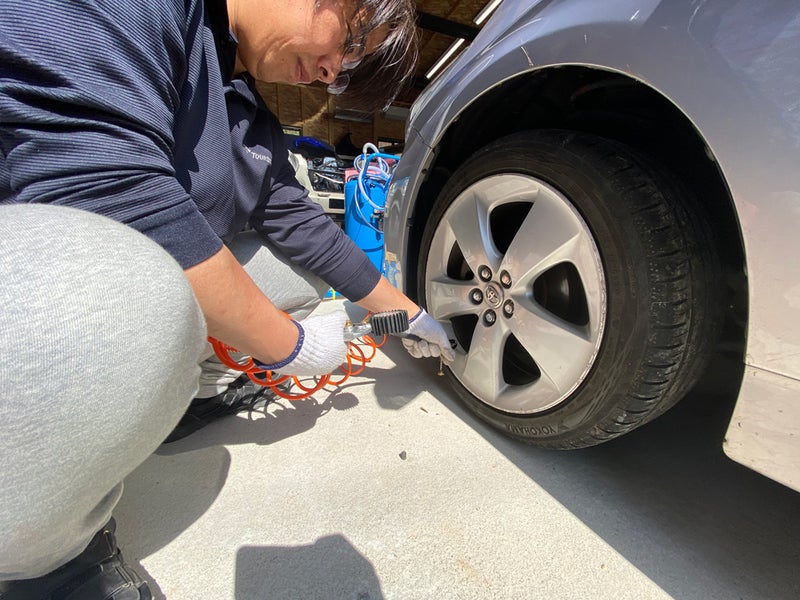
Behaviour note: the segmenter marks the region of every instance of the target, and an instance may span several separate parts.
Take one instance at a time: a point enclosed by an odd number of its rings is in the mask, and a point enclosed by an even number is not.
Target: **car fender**
[[[461,113],[488,90],[516,76],[563,66],[581,66],[625,74],[658,92],[686,115],[700,135],[728,185],[740,225],[750,281],[750,307],[746,362],[755,367],[798,378],[797,357],[800,348],[800,265],[789,259],[796,247],[795,239],[800,220],[800,121],[796,92],[800,87],[800,72],[788,66],[797,62],[800,45],[800,7],[791,2],[740,2],[732,6],[722,1],[686,2],[615,0],[600,4],[591,0],[564,0],[538,3],[531,8],[524,2],[505,2],[488,26],[441,77],[429,87],[412,109],[404,161],[400,163],[387,204],[390,222],[386,236],[391,258],[406,251],[395,246],[411,216],[410,202],[402,214],[393,198],[400,188],[415,198],[441,138]],[[737,34],[746,24],[747,30],[763,32],[753,40]],[[523,16],[526,21],[510,29],[508,23]],[[775,77],[776,71],[789,76]]]

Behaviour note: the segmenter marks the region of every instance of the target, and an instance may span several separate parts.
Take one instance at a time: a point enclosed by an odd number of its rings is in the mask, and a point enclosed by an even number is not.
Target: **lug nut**
[[[487,266],[483,265],[478,268],[478,275],[480,279],[487,282],[491,280],[492,276],[492,270]]]
[[[514,304],[512,300],[507,300],[503,305],[503,312],[506,317],[510,317],[513,316],[514,312]]]
[[[500,272],[500,282],[504,288],[511,288],[512,280],[510,275],[506,270]]]
[[[494,310],[487,310],[483,315],[483,320],[485,325],[490,326],[495,323],[497,318]]]
[[[483,300],[484,296],[482,290],[475,288],[470,293],[470,300],[475,304],[480,304]]]

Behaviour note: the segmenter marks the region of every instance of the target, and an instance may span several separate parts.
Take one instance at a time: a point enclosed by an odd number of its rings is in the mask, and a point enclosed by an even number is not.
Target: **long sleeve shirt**
[[[229,31],[224,0],[171,0],[3,0],[0,10],[0,202],[42,202],[69,206],[101,214],[133,227],[163,246],[184,269],[205,261],[248,224],[271,241],[292,261],[311,270],[351,300],[359,300],[374,288],[380,276],[367,257],[313,201],[294,176],[278,121],[263,103],[250,76],[231,78],[237,43]]]

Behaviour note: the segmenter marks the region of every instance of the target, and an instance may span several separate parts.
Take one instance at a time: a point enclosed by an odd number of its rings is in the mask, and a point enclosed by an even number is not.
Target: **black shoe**
[[[116,543],[115,532],[116,525],[113,517],[110,522],[94,536],[85,550],[77,557],[56,570],[39,578],[33,579],[0,582],[0,600],[152,600],[152,595],[148,586],[133,569],[126,565]]]
[[[226,391],[210,398],[193,400],[184,416],[163,443],[169,443],[179,440],[204,427],[211,422],[222,417],[253,409],[256,404],[263,401],[269,402],[276,397],[270,388],[252,382],[246,375],[242,375],[238,379],[231,383]]]

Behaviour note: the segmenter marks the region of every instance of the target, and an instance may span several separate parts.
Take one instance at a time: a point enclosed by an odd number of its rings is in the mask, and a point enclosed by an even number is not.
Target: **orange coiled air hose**
[[[376,355],[378,349],[386,343],[387,333],[402,333],[408,329],[408,316],[406,311],[397,310],[367,315],[367,319],[358,325],[350,326],[351,331],[371,331],[377,334],[383,334],[380,342],[376,342],[370,335],[363,334],[348,343],[347,362],[338,368],[342,373],[340,378],[335,378],[333,373],[315,378],[316,382],[314,386],[305,386],[297,376],[281,375],[275,377],[272,371],[260,368],[250,356],[242,362],[238,362],[229,355],[236,349],[212,337],[208,338],[217,356],[223,364],[229,368],[246,373],[250,380],[260,385],[270,387],[277,396],[290,400],[298,400],[307,398],[327,385],[340,386],[350,377],[359,375]],[[290,379],[301,392],[297,393],[287,393],[279,387]]]

